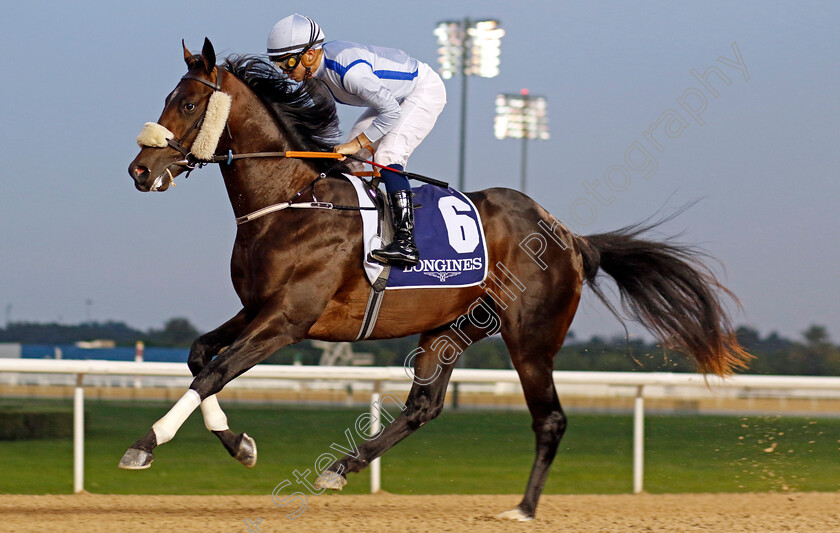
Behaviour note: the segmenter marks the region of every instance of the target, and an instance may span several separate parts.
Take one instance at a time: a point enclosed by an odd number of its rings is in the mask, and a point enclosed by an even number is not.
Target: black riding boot
[[[401,190],[389,194],[395,230],[393,240],[388,246],[370,252],[371,257],[380,263],[403,265],[415,265],[419,260],[419,253],[414,240],[414,222],[412,198],[410,190]]]

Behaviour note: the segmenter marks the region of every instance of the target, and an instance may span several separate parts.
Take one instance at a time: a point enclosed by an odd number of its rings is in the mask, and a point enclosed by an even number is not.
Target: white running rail
[[[646,387],[661,386],[696,387],[698,397],[709,396],[722,389],[738,389],[746,393],[758,390],[788,391],[809,390],[812,398],[836,398],[840,387],[840,377],[773,376],[741,375],[725,379],[698,374],[622,372],[588,372],[554,371],[555,384],[627,386],[636,388],[634,404],[633,491],[639,494],[643,489],[644,430],[644,396]],[[8,358],[0,358],[0,372],[76,375],[74,395],[74,493],[83,491],[84,433],[84,375],[191,377],[185,363],[130,362],[90,360],[47,360]],[[336,367],[277,365],[258,365],[236,379],[240,382],[250,379],[275,379],[309,381],[326,380],[369,382],[374,384],[371,412],[378,411],[374,405],[385,382],[409,383],[411,378],[404,367]],[[450,381],[464,383],[519,383],[518,374],[512,370],[455,369]],[[380,469],[378,459],[371,463],[371,486],[374,493],[381,486],[379,477]]]

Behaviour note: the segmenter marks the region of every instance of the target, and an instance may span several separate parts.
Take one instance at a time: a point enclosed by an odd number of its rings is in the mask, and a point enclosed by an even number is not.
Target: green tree
[[[826,327],[821,325],[811,325],[808,329],[802,332],[802,336],[805,340],[805,344],[797,344],[792,351],[791,357],[798,366],[799,373],[807,375],[840,375],[840,349],[831,343]]]
[[[151,344],[170,346],[190,346],[195,339],[200,335],[199,331],[192,325],[188,319],[181,317],[169,319],[164,325],[163,330],[150,330],[147,341]]]

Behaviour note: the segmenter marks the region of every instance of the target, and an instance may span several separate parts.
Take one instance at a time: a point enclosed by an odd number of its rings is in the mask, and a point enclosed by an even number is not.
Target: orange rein
[[[337,159],[342,159],[346,157],[342,154],[337,153],[333,152],[320,152],[298,151],[285,151],[285,157],[290,158],[314,158]]]
[[[287,158],[312,158],[335,159],[340,160],[345,158],[345,155],[333,152],[322,152],[300,151],[286,151],[284,156]],[[361,177],[379,177],[379,172],[374,167],[374,171],[369,171],[355,172],[352,174]]]

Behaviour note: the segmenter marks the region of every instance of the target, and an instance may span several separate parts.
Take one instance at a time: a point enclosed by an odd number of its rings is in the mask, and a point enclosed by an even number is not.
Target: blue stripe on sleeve
[[[417,77],[419,71],[415,70],[414,72],[406,72],[386,70],[380,70],[376,71],[373,71],[375,75],[381,79],[404,80],[412,80]]]
[[[334,71],[340,76],[343,87],[344,85],[344,78],[348,70],[360,63],[366,64],[373,69],[372,65],[369,62],[362,59],[355,60],[346,67],[335,61],[325,58],[324,63],[326,68]],[[377,70],[372,72],[380,79],[403,80],[412,80],[417,77],[419,71],[409,72],[405,72],[389,70]]]

